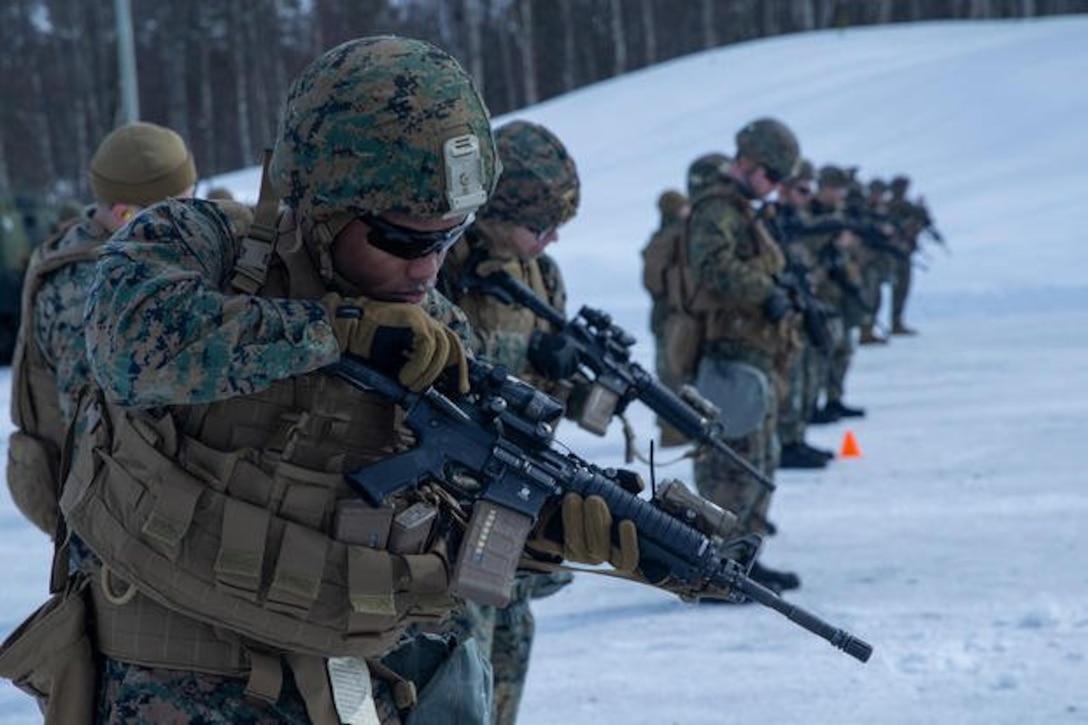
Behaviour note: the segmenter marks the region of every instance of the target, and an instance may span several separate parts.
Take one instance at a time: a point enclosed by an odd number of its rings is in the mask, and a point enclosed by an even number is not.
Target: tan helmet
[[[103,139],[90,162],[89,179],[94,196],[100,201],[109,204],[117,203],[147,206],[171,196],[181,195],[195,184],[197,176],[192,155],[181,137],[172,130],[152,123],[136,122],[117,128]]]
[[[785,179],[791,176],[800,157],[799,143],[793,132],[782,122],[772,118],[760,118],[749,123],[738,131],[735,138],[738,156],[749,159],[764,166],[776,179]]]
[[[576,214],[580,200],[580,182],[576,166],[564,145],[551,131],[539,124],[520,120],[507,123],[495,130],[494,134],[503,170],[493,194],[478,216],[524,226],[537,233],[563,225]]]
[[[469,214],[484,204],[493,189],[501,169],[490,128],[489,112],[467,73],[448,53],[424,41],[394,36],[375,36],[348,41],[326,52],[299,75],[289,92],[269,167],[273,183],[288,205],[313,222],[323,222],[332,218],[393,211],[423,218]]]

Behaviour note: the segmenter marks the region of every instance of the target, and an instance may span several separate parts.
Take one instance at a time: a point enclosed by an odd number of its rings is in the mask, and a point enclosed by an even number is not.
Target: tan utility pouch
[[[70,581],[65,591],[55,595],[17,628],[0,647],[0,675],[11,680],[20,689],[35,697],[44,715],[46,724],[73,725],[91,725],[94,713],[94,696],[97,678],[91,643],[86,631],[86,579],[81,577]]]
[[[689,383],[694,379],[703,333],[703,324],[697,317],[682,311],[672,311],[666,319],[664,335],[666,354],[671,379]]]
[[[19,510],[31,521],[52,537],[56,530],[58,514],[57,489],[59,453],[50,442],[21,431],[15,431],[9,439],[7,477],[12,498]]]

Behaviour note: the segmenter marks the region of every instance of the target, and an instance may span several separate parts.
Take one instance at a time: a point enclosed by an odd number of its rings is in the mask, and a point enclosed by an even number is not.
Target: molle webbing
[[[340,472],[320,472],[283,461],[273,466],[235,453],[222,453],[176,431],[170,417],[117,409],[95,401],[105,419],[90,431],[91,442],[81,448],[61,504],[74,529],[115,573],[161,606],[225,628],[274,650],[325,656],[375,657],[390,647],[405,624],[437,621],[451,610],[445,552],[441,539],[425,554],[402,554],[346,544],[327,533],[336,500],[349,495]],[[112,441],[101,433],[112,425]]]

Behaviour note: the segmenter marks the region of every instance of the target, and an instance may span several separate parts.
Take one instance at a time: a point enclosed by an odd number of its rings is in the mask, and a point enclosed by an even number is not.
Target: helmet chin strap
[[[305,233],[304,237],[310,241],[310,247],[315,255],[319,275],[326,285],[343,293],[355,295],[359,294],[356,286],[336,271],[332,253],[332,245],[337,237],[356,216],[349,213],[338,213],[323,221],[301,220]]]

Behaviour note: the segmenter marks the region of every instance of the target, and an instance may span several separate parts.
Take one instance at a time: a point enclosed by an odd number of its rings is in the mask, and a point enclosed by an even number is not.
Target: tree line
[[[289,84],[303,67],[325,50],[345,40],[363,35],[393,33],[426,39],[452,52],[472,75],[495,116],[607,78],[693,52],[752,39],[788,33],[888,23],[946,19],[1020,18],[1087,11],[1079,0],[131,0],[141,118],[175,128],[191,145],[202,177],[258,163],[260,150],[270,143]],[[109,0],[5,0],[0,8],[0,84],[0,194],[87,198],[86,167],[99,141],[121,121],[115,4]]]

